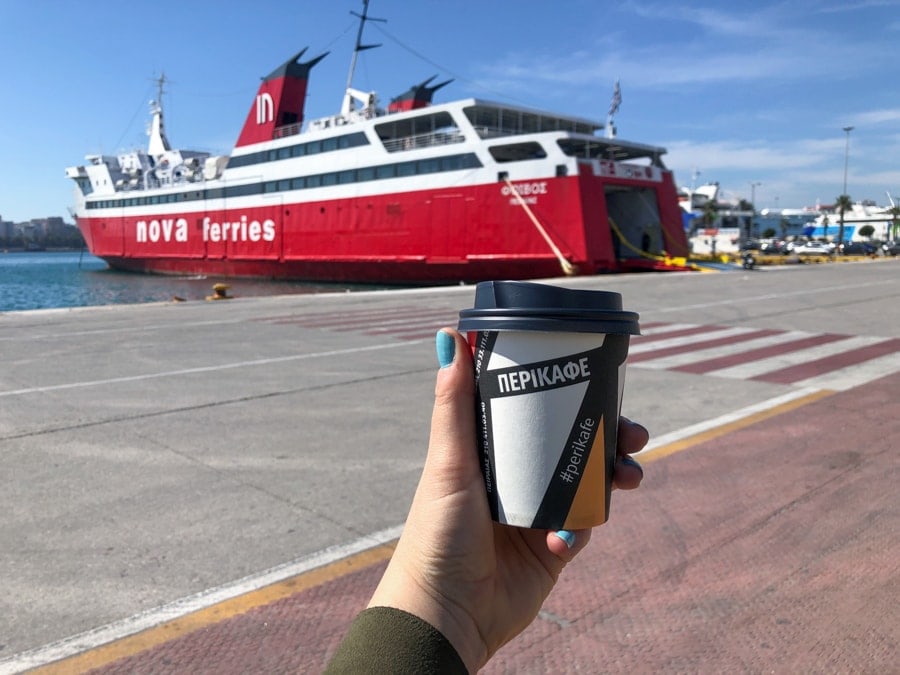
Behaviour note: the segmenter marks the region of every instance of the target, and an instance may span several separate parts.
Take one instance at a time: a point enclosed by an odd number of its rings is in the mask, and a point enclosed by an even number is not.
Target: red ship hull
[[[641,181],[601,179],[584,171],[582,176],[545,179],[516,184],[568,265],[559,259],[523,208],[502,182],[453,190],[433,190],[303,203],[284,203],[272,206],[192,211],[161,211],[155,214],[79,219],[79,225],[91,251],[115,268],[138,272],[352,282],[397,283],[471,281],[500,278],[521,279],[559,276],[574,266],[579,274],[672,268],[653,257],[643,257],[616,245],[604,194],[611,188],[647,188]],[[660,222],[654,236],[670,256],[687,256],[687,246],[671,175],[666,172],[654,187]],[[629,236],[639,248],[641,236]]]

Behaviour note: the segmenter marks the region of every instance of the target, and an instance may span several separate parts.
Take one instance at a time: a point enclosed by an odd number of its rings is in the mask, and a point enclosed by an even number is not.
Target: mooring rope
[[[519,204],[525,211],[536,228],[557,258],[564,273],[568,276],[572,276],[578,273],[578,268],[566,259],[559,248],[558,248],[513,184],[508,177],[504,177],[505,182],[517,200]]]

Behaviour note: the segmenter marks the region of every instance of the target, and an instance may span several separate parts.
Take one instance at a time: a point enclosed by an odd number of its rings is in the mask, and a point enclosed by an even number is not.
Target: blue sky
[[[900,0],[768,0],[688,3],[659,0],[518,0],[371,0],[370,15],[388,20],[367,26],[364,41],[384,45],[361,55],[354,82],[357,89],[377,91],[383,104],[430,75],[455,81],[437,93],[436,102],[472,96],[605,120],[615,81],[620,79],[623,101],[616,119],[619,137],[668,148],[666,159],[681,186],[718,180],[726,197],[750,199],[753,182],[757,208],[795,207],[832,202],[842,191],[848,125],[855,127],[849,136],[848,190],[852,198],[887,204],[886,191],[900,198]],[[84,154],[145,147],[149,100],[155,96],[153,80],[162,70],[170,81],[165,99],[167,133],[174,146],[226,155],[233,146],[263,76],[305,46],[308,56],[332,52],[312,70],[306,119],[338,112],[349,65],[361,0],[233,0],[159,0],[149,3],[1,0],[0,5],[0,217],[16,221],[55,215],[68,216],[72,188],[63,169],[83,162]]]

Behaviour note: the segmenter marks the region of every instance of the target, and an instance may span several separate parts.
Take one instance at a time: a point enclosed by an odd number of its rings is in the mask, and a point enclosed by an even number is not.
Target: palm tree
[[[836,198],[835,204],[839,211],[840,216],[838,245],[843,244],[844,230],[844,215],[847,210],[852,210],[852,202],[849,195],[843,194]]]
[[[717,211],[717,206],[714,200],[709,200],[703,204],[702,211],[702,221],[707,229],[711,228],[712,225],[716,218],[718,210]]]
[[[900,206],[894,205],[888,211],[891,216],[892,221],[890,231],[888,235],[888,239],[896,239],[898,230],[900,227]]]

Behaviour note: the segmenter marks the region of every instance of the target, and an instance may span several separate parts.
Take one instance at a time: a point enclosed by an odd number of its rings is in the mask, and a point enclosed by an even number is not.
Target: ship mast
[[[352,89],[352,83],[358,57],[358,53],[364,50],[378,47],[382,44],[363,45],[361,41],[365,23],[368,21],[379,21],[386,22],[386,20],[367,16],[369,0],[363,0],[363,11],[361,15],[353,11],[349,12],[360,19],[360,21],[355,46],[352,56],[341,114],[345,116],[349,115],[355,108],[354,99],[359,100],[366,105],[373,105],[369,95],[359,91]]]
[[[162,98],[164,91],[164,86],[166,78],[163,72],[157,80],[157,97],[155,101],[151,102],[151,111],[152,117],[149,132],[148,154],[154,157],[158,157],[171,149],[170,145],[165,133],[163,118]]]

